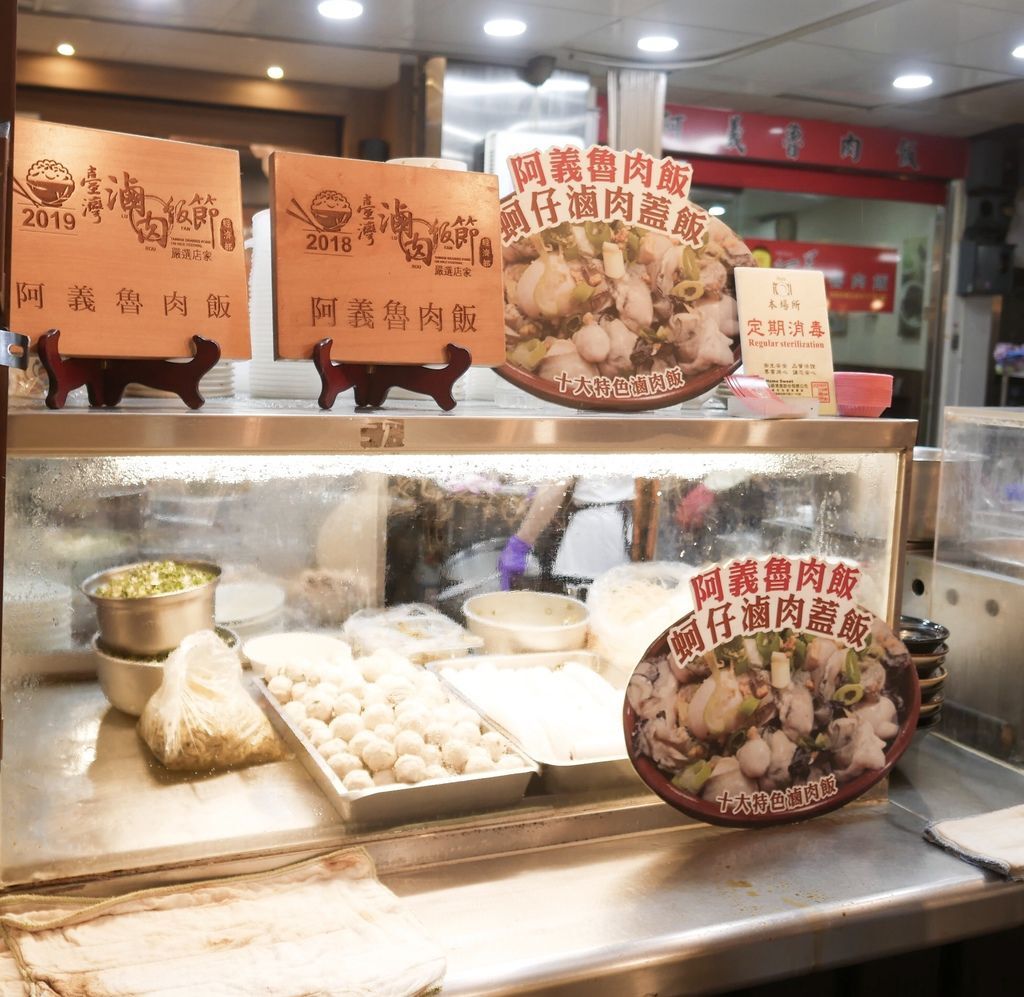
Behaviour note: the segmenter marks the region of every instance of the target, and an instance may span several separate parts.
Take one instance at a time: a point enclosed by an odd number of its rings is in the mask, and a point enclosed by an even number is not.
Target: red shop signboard
[[[780,268],[820,270],[824,273],[830,312],[860,312],[889,313],[893,311],[899,253],[895,248],[857,246],[763,239],[746,239],[748,245],[759,266]]]
[[[712,157],[742,161],[756,161],[948,179],[964,177],[967,164],[967,142],[963,139],[809,119],[799,119],[670,104],[665,107],[663,146],[665,153]]]

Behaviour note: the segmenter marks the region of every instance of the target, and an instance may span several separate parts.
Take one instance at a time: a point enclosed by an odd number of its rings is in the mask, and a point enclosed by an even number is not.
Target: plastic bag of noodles
[[[276,760],[282,756],[282,748],[267,718],[249,695],[243,683],[241,662],[236,651],[226,646],[214,632],[207,629],[188,636],[168,658],[164,666],[162,684],[146,705],[138,725],[140,735],[158,760],[168,769],[201,771]]]

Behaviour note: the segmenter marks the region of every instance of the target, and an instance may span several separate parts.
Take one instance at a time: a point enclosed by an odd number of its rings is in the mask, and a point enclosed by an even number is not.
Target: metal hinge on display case
[[[7,330],[0,329],[0,365],[16,369],[25,370],[28,364],[30,341],[28,336]]]

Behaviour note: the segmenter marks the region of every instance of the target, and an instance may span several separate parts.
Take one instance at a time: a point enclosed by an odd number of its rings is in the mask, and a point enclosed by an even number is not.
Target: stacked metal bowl
[[[932,728],[939,723],[944,695],[944,686],[947,675],[945,664],[948,647],[947,642],[950,633],[946,627],[933,621],[910,616],[902,616],[900,620],[899,636],[910,653],[917,671],[921,693],[921,706],[918,724],[919,730]]]

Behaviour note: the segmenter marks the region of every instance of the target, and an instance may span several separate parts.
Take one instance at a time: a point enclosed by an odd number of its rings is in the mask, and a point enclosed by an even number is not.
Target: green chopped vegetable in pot
[[[539,339],[534,338],[519,343],[508,356],[511,361],[524,369],[533,371],[546,356],[547,348]]]
[[[808,645],[804,639],[797,637],[794,642],[793,653],[793,662],[797,669],[803,668],[805,662]]]
[[[762,701],[754,696],[746,696],[739,706],[739,711],[742,716],[751,716],[760,706]]]
[[[116,575],[94,589],[93,594],[99,598],[118,599],[142,598],[183,591],[205,585],[217,577],[215,572],[179,562],[169,560],[143,563]]]
[[[584,224],[584,233],[594,249],[595,253],[600,252],[601,248],[604,243],[612,240],[613,235],[613,231],[610,225],[605,222],[600,222],[586,221]]]
[[[722,664],[726,666],[732,664],[735,675],[742,675],[750,669],[750,662],[742,636],[738,636],[719,648],[717,657]]]
[[[756,634],[754,638],[756,647],[763,661],[769,661],[772,654],[781,650],[782,646],[782,641],[777,632]]]
[[[687,302],[695,301],[702,297],[704,293],[704,287],[702,282],[698,280],[682,280],[673,286],[670,292],[671,296]]]
[[[696,253],[691,247],[687,246],[683,248],[682,259],[682,270],[684,278],[691,281],[695,281],[699,280],[700,274],[699,261]]]
[[[712,774],[712,765],[705,759],[689,766],[681,772],[675,775],[671,781],[677,788],[694,794],[698,794]]]
[[[835,701],[840,703],[845,706],[852,706],[861,700],[864,695],[864,689],[862,685],[858,683],[852,683],[844,685],[837,689],[832,698]]]
[[[851,649],[847,651],[843,667],[843,676],[847,683],[856,684],[860,682],[861,678],[861,669],[859,656],[855,650]]]
[[[578,282],[570,295],[570,301],[575,304],[582,304],[589,300],[595,292],[595,288],[585,282]]]

